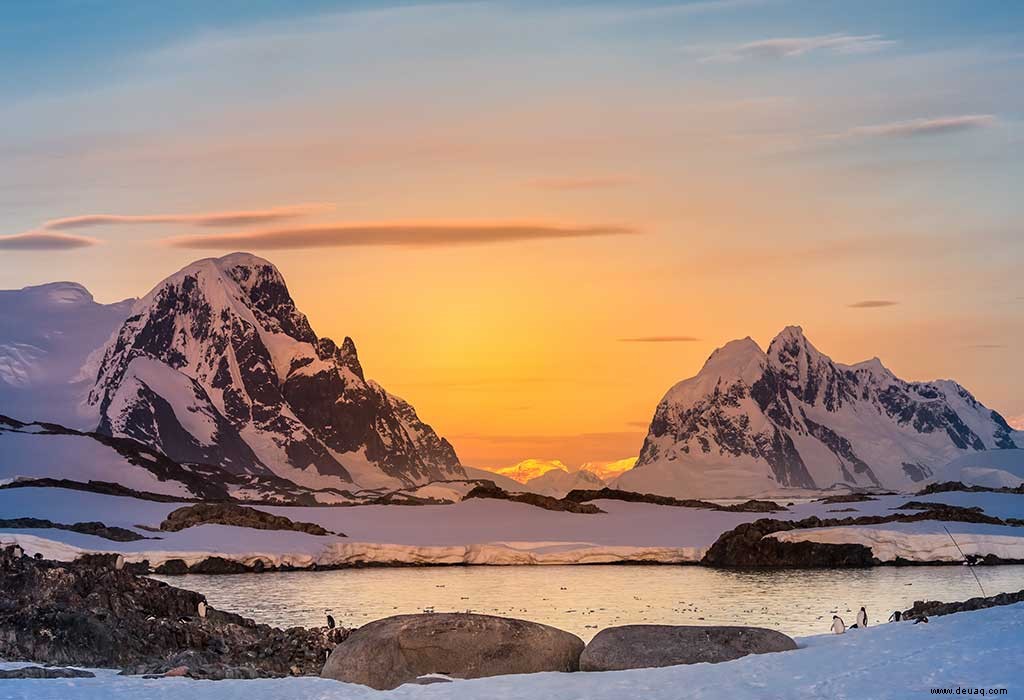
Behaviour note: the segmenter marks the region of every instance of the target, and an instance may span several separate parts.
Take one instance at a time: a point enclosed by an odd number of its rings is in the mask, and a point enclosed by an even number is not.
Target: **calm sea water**
[[[907,608],[916,600],[963,600],[981,594],[970,569],[962,566],[879,568],[856,570],[787,571],[725,571],[693,566],[610,566],[462,567],[393,568],[207,576],[153,577],[205,594],[213,607],[235,612],[275,626],[322,626],[328,610],[342,626],[358,626],[386,616],[406,613],[465,611],[516,617],[548,624],[575,633],[587,641],[603,627],[636,623],[669,624],[746,624],[773,628],[798,637],[827,632],[835,613],[852,625],[857,610],[864,604],[869,614],[869,625],[884,622],[893,610]],[[975,567],[987,595],[1024,589],[1024,566]]]

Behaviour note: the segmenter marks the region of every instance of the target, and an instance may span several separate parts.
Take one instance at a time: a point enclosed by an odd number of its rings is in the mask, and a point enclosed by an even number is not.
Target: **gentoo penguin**
[[[845,633],[846,629],[845,622],[837,615],[833,615],[833,622],[831,627],[833,634],[841,634]]]
[[[927,616],[922,616],[915,619],[914,624],[924,623],[928,623],[929,621]]]
[[[865,607],[862,606],[858,612],[856,620],[856,625],[860,628],[867,628],[867,617]]]
[[[23,554],[23,551],[21,547],[16,544],[11,550],[13,558],[18,559],[22,558]]]
[[[329,629],[335,629],[336,625],[336,621],[335,620],[331,614],[327,614],[327,625]]]
[[[890,615],[888,622],[900,622],[902,618],[902,614],[901,611],[897,610]]]
[[[207,606],[205,601],[200,601],[197,606],[198,614],[201,619],[205,619],[207,614]]]
[[[123,569],[125,564],[125,560],[123,555],[118,554],[115,560],[114,565],[115,570],[119,571]]]

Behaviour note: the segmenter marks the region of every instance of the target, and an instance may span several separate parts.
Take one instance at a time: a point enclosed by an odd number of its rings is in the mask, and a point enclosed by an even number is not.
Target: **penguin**
[[[22,558],[23,554],[23,551],[21,547],[16,544],[11,550],[13,558],[18,559]]]
[[[335,620],[331,614],[327,614],[327,625],[329,629],[335,629],[336,625],[336,621]]]
[[[868,623],[867,624],[867,620],[866,609],[862,606],[857,614],[856,626],[860,628],[866,628]]]
[[[123,554],[118,554],[115,560],[114,565],[115,570],[119,571],[124,569],[125,561]]]
[[[845,622],[837,615],[833,615],[833,622],[831,627],[833,634],[841,634],[845,633],[846,629]]]
[[[902,618],[902,614],[901,611],[897,610],[890,615],[888,622],[900,622]]]
[[[921,616],[917,618],[916,618],[913,624],[926,623],[926,625],[929,621],[927,616]]]
[[[199,601],[197,608],[198,614],[201,619],[205,619],[207,614],[207,606],[205,601]]]

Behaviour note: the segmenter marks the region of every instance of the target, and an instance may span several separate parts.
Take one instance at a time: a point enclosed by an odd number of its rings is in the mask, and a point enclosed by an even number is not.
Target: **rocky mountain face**
[[[239,253],[195,262],[168,278],[137,302],[119,330],[91,357],[87,370],[96,379],[86,402],[95,415],[99,433],[134,439],[180,462],[212,463],[237,474],[272,474],[311,488],[394,487],[465,477],[453,447],[419,419],[413,407],[365,377],[351,338],[340,344],[315,334],[305,315],[297,309],[278,270],[264,259]]]
[[[817,350],[798,327],[788,327],[773,339],[766,353],[750,338],[734,341],[715,351],[697,376],[675,385],[658,405],[635,468],[619,477],[618,488],[693,496],[741,496],[781,487],[819,489],[842,485],[899,489],[932,478],[936,471],[964,453],[1024,447],[1024,434],[1014,431],[1000,415],[984,406],[954,381],[910,382],[899,379],[876,359],[852,365],[838,364]]]

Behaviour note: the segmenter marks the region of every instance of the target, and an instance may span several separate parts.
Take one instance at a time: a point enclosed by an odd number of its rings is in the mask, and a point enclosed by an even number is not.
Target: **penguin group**
[[[857,614],[855,624],[850,627],[850,629],[866,628],[868,624],[866,609],[862,606]],[[833,620],[831,629],[834,634],[843,634],[847,629],[846,625],[843,619],[837,615],[833,615]]]

